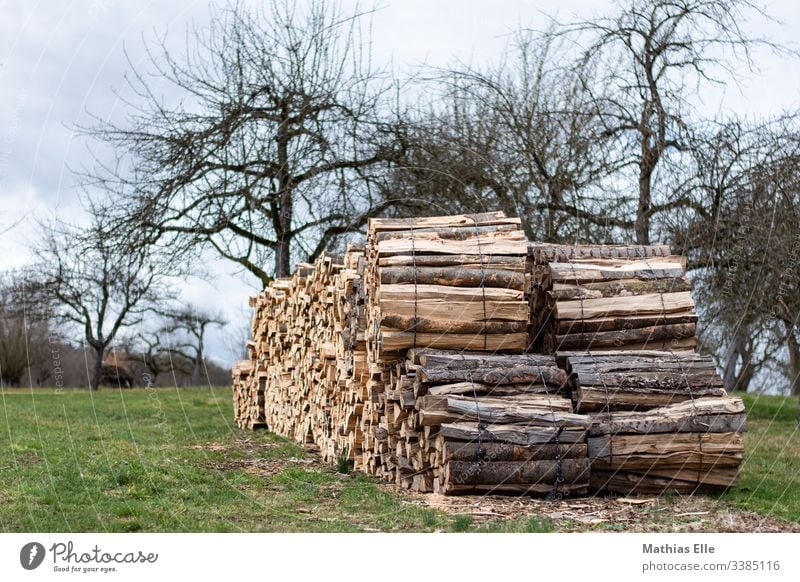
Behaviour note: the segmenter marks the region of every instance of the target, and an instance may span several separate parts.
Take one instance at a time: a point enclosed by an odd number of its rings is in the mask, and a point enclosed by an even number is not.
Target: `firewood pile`
[[[385,391],[379,395],[381,413],[373,430],[368,431],[370,445],[365,452],[367,472],[416,491],[448,493],[486,492],[585,492],[588,487],[588,460],[584,443],[589,417],[572,414],[570,397],[563,394],[568,377],[551,356],[412,348],[407,351],[405,359],[391,366]]]
[[[689,352],[645,351],[620,351],[595,353],[561,353],[559,359],[570,373],[576,409],[593,417],[588,440],[593,489],[624,493],[658,493],[668,490],[684,493],[724,489],[736,483],[743,452],[742,432],[747,429],[742,400],[728,396],[710,358]]]
[[[531,244],[529,250],[533,273],[532,322],[537,347],[548,353],[565,350],[633,350],[648,349],[693,350],[696,345],[695,334],[697,317],[691,295],[691,286],[685,274],[685,258],[670,254],[668,246],[568,246]]]
[[[233,393],[236,424],[245,428],[264,427],[304,444],[314,444],[327,462],[348,460],[359,470],[416,491],[450,494],[495,493],[584,494],[591,490],[625,493],[719,489],[735,484],[742,455],[741,432],[747,428],[741,401],[727,396],[711,361],[693,352],[696,316],[683,260],[664,246],[573,246],[528,244],[518,219],[494,213],[406,219],[371,219],[365,246],[350,246],[342,256],[323,255],[312,264],[301,264],[292,277],[275,280],[251,302],[254,312],[249,357],[233,368]]]

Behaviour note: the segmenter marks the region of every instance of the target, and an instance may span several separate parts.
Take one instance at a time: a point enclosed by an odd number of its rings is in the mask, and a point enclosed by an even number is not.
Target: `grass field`
[[[267,432],[242,431],[234,427],[228,388],[104,390],[98,392],[10,389],[0,392],[0,531],[321,531],[484,531],[531,532],[585,529],[623,529],[627,526],[593,521],[557,525],[547,512],[521,515],[482,511],[490,518],[476,518],[473,502],[463,513],[401,494],[363,475],[345,475],[319,463],[305,450]],[[797,402],[779,397],[747,397],[751,431],[746,436],[747,455],[739,488],[715,498],[716,505],[755,512],[794,524],[800,522],[800,445],[796,429]],[[644,518],[661,519],[662,511],[642,510]],[[657,500],[659,509],[672,500]]]

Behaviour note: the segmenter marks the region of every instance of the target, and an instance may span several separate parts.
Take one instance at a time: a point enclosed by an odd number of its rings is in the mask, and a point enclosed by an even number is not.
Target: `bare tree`
[[[747,127],[739,121],[728,122],[702,142],[695,143],[696,173],[695,190],[701,193],[706,211],[694,213],[685,226],[675,229],[675,240],[688,251],[706,330],[716,345],[727,389],[747,389],[756,374],[768,364],[784,372],[791,395],[800,395],[800,287],[800,210],[800,124],[791,116]]]
[[[387,86],[381,74],[370,69],[369,39],[363,35],[363,13],[343,14],[334,3],[315,0],[302,7],[288,0],[271,0],[263,10],[249,10],[238,4],[212,11],[209,27],[191,29],[185,56],[176,58],[163,41],[149,50],[151,64],[160,82],[167,81],[182,99],[170,107],[143,71],[134,71],[129,84],[136,96],[130,100],[128,121],[116,126],[101,122],[88,133],[113,148],[117,157],[114,164],[97,164],[102,170],[89,172],[85,179],[121,193],[109,200],[108,209],[121,229],[141,233],[149,243],[158,240],[176,252],[207,249],[241,266],[266,284],[273,275],[288,276],[293,258],[313,258],[338,236],[360,226],[394,202],[382,198],[369,175],[399,155],[393,119],[384,117]]]
[[[169,263],[156,255],[150,247],[129,245],[112,237],[107,227],[102,224],[99,217],[94,216],[88,228],[81,229],[61,224],[43,225],[39,232],[44,234],[34,249],[37,275],[55,303],[58,317],[64,322],[76,325],[95,355],[89,386],[93,390],[98,389],[105,353],[122,328],[141,323],[145,314],[167,294],[160,284],[169,272]]]
[[[622,137],[624,148],[618,153],[632,171],[636,195],[634,231],[638,244],[650,244],[652,233],[651,221],[659,214],[694,205],[694,201],[681,190],[677,192],[657,183],[657,169],[665,164],[670,155],[679,156],[689,149],[687,131],[691,125],[692,95],[724,79],[737,80],[743,66],[752,66],[751,50],[754,45],[773,45],[748,33],[745,26],[751,16],[767,16],[757,4],[748,0],[626,0],[617,4],[616,15],[571,24],[560,30],[558,34],[569,35],[584,47],[585,60],[599,61],[601,74],[588,77],[584,86],[602,117],[608,134]]]
[[[160,374],[176,369],[176,362],[169,344],[165,339],[161,330],[154,331],[140,330],[127,343],[125,347],[130,361],[141,363],[146,368],[149,378],[144,378],[145,384],[155,385]]]
[[[436,77],[443,98],[429,110],[417,114],[419,121],[408,141],[406,156],[398,165],[396,189],[427,204],[430,200],[447,210],[460,211],[499,207],[511,215],[519,215],[530,238],[540,240],[608,239],[615,230],[632,228],[633,222],[618,211],[623,209],[602,191],[605,183],[618,169],[597,112],[582,87],[582,81],[593,72],[594,62],[564,63],[565,41],[555,35],[520,32],[500,65],[481,68],[459,66]]]
[[[193,386],[199,386],[205,360],[205,345],[206,333],[210,327],[226,325],[226,321],[220,314],[210,312],[194,306],[188,306],[177,311],[165,313],[166,321],[161,331],[173,337],[168,351],[181,356],[191,363],[191,381]]]
[[[52,311],[50,304],[42,300],[36,289],[30,286],[23,275],[13,272],[4,272],[0,284],[0,385],[19,385],[26,371],[32,368],[44,366],[50,354],[49,340]]]

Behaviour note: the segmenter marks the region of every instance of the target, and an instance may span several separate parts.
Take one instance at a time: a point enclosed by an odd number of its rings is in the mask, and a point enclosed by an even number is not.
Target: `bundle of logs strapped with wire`
[[[391,366],[378,421],[369,433],[373,436],[365,465],[370,473],[416,491],[446,493],[578,493],[587,491],[589,478],[585,439],[589,417],[572,414],[571,400],[565,392],[567,376],[551,356],[527,354],[503,355],[484,352],[411,348],[404,359]]]
[[[728,396],[710,358],[693,353],[657,351],[596,353],[560,353],[558,358],[569,372],[576,409],[592,417],[588,441],[592,486],[596,490],[623,493],[661,493],[668,490],[684,493],[727,489],[736,483],[743,452],[742,432],[747,428],[742,400]]]
[[[533,276],[533,288],[531,296],[531,328],[535,346],[549,353],[562,350],[632,350],[649,349],[692,350],[696,345],[695,337],[697,317],[691,295],[691,285],[685,274],[685,257],[670,254],[668,246],[597,246],[585,245],[571,246],[534,244],[529,247],[529,261]]]

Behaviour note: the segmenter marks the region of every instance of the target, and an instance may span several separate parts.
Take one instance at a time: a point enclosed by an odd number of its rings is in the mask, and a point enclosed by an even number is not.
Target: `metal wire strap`
[[[418,309],[417,308],[418,298],[417,275],[417,266],[416,259],[415,238],[414,227],[412,224],[410,229],[412,249],[412,266],[414,290],[413,315],[413,348],[417,348]]]
[[[563,466],[563,457],[560,448],[560,435],[564,428],[563,426],[557,426],[557,421],[550,394],[542,369],[540,366],[539,373],[547,398],[553,424],[557,429],[553,439],[556,447],[556,478],[554,482],[553,488],[548,494],[547,499],[550,500],[560,499],[562,495],[559,491],[559,485],[565,481]]]

